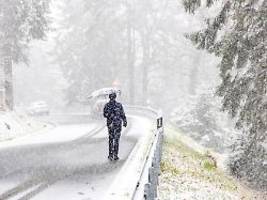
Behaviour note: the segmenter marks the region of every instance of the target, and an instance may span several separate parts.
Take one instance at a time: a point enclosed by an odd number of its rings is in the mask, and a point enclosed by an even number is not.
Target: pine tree
[[[256,182],[262,187],[267,188],[267,167],[266,163],[267,157],[266,143],[267,135],[267,47],[267,0],[230,0],[226,1],[221,1],[222,7],[218,15],[214,18],[210,18],[206,20],[206,28],[195,33],[187,35],[199,49],[204,49],[222,58],[219,66],[220,70],[221,83],[217,90],[217,94],[222,97],[222,109],[230,114],[236,121],[236,127],[242,130],[243,133],[239,141],[234,147],[238,150],[238,156],[235,156],[230,165],[233,172],[237,175],[247,177],[249,181]],[[183,0],[186,11],[194,14],[204,3],[203,1],[191,0]],[[204,6],[209,7],[213,5],[215,1],[211,0],[207,0]]]
[[[49,6],[49,0],[37,0],[33,1],[23,0],[0,0],[0,64],[3,75],[4,74],[2,82],[2,88],[5,93],[5,103],[8,109],[13,110],[13,95],[12,72],[12,65],[14,61],[16,63],[21,62],[28,63],[27,55],[27,51],[29,42],[34,39],[43,39],[48,28],[48,23],[47,14]]]

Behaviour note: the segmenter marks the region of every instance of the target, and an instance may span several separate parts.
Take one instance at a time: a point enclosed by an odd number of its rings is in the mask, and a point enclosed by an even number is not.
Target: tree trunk
[[[13,110],[14,105],[13,92],[13,81],[12,64],[12,60],[10,47],[5,47],[4,52],[3,60],[4,68],[4,81],[5,101],[5,105],[8,110]]]
[[[5,110],[6,106],[5,105],[5,84],[4,86],[5,82],[4,67],[4,62],[3,55],[0,55],[0,109],[1,111]]]
[[[128,67],[129,85],[129,103],[133,105],[135,102],[135,85],[134,81],[135,77],[134,63],[135,51],[135,32],[132,26],[131,19],[132,9],[129,1],[126,1],[126,5],[128,6],[128,11],[127,30],[127,44],[128,42],[127,51],[127,57]]]
[[[7,47],[2,48],[0,54],[0,61],[1,63],[0,68],[1,66],[0,73],[0,94],[0,103],[1,105],[0,106],[2,110],[13,110],[14,103],[13,96],[13,84],[12,63],[12,59],[10,51],[10,48],[6,46]]]
[[[143,75],[142,86],[143,86],[142,90],[143,94],[142,98],[142,102],[145,106],[147,104],[147,100],[148,86],[148,72],[150,56],[150,46],[149,37],[146,31],[147,30],[144,30],[142,36],[143,54],[143,65],[142,63],[143,71]]]
[[[5,56],[4,59],[4,69],[5,81],[4,85],[5,91],[5,103],[8,110],[13,110],[14,105],[13,92],[13,82],[12,65],[12,61],[11,56]]]

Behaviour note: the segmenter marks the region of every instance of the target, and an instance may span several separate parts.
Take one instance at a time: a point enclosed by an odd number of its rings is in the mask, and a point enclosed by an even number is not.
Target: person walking
[[[108,159],[112,161],[112,160],[116,160],[115,161],[119,159],[118,155],[119,151],[119,142],[121,134],[122,126],[122,124],[125,128],[127,125],[127,121],[122,104],[116,101],[116,97],[117,97],[116,93],[113,93],[109,94],[109,101],[104,107],[103,116],[107,119],[107,123],[109,138],[109,152]]]

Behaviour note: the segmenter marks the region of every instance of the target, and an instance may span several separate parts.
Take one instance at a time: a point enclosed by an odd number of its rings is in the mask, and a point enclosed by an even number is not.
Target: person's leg
[[[108,158],[111,159],[112,159],[113,155],[113,139],[111,135],[109,135],[109,153]]]
[[[112,160],[111,159],[113,158],[113,142],[114,138],[113,140],[112,128],[109,127],[108,129],[109,135],[109,152],[108,159]]]
[[[114,144],[115,142],[114,147],[114,159],[117,160],[119,159],[118,155],[119,151],[119,142],[120,138],[116,138],[115,140],[114,138]]]
[[[119,127],[116,128],[116,132],[115,135],[116,133],[114,140],[114,160],[118,160],[119,159],[118,155],[119,151],[119,143],[121,132],[121,128]]]

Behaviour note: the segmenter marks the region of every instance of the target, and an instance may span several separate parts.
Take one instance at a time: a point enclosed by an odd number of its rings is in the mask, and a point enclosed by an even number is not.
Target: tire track
[[[104,125],[100,125],[100,126],[95,128],[87,133],[87,134],[80,137],[74,140],[67,142],[62,143],[58,143],[58,145],[63,144],[67,144],[68,142],[71,146],[72,142],[73,144],[77,142],[80,142],[86,139],[89,139],[101,132],[105,127]],[[13,171],[9,173],[0,175],[0,180],[3,179],[5,179],[9,177],[14,176],[17,174],[22,174],[24,172],[28,172],[31,170],[29,169],[19,169],[14,171]],[[44,145],[46,144],[41,144]]]
[[[39,193],[39,191],[42,191],[50,185],[56,182],[57,180],[56,178],[55,180],[43,181],[45,177],[41,177],[37,175],[38,178],[36,180],[35,176],[24,182],[8,190],[2,194],[0,194],[0,200],[4,200],[9,199],[20,194],[37,185],[41,183],[43,185],[40,186],[36,189],[32,191],[27,194],[22,198],[20,199],[29,199],[27,195],[33,196]],[[106,127],[103,125],[100,126],[95,128],[85,135],[84,135],[80,137],[75,140],[68,142],[67,143],[73,144],[78,143],[86,139],[89,139],[100,132]],[[3,175],[0,176],[0,179],[6,179],[11,176],[15,176],[17,174],[21,174],[26,172],[30,172],[31,169],[18,169],[20,170],[13,171],[7,174]],[[41,182],[46,182],[44,183]]]
[[[7,191],[0,195],[0,200],[5,200],[15,196],[22,192],[26,191],[32,187],[36,185],[41,183],[43,181],[40,179],[41,180],[31,179],[29,180],[28,180],[11,189],[7,190]]]

